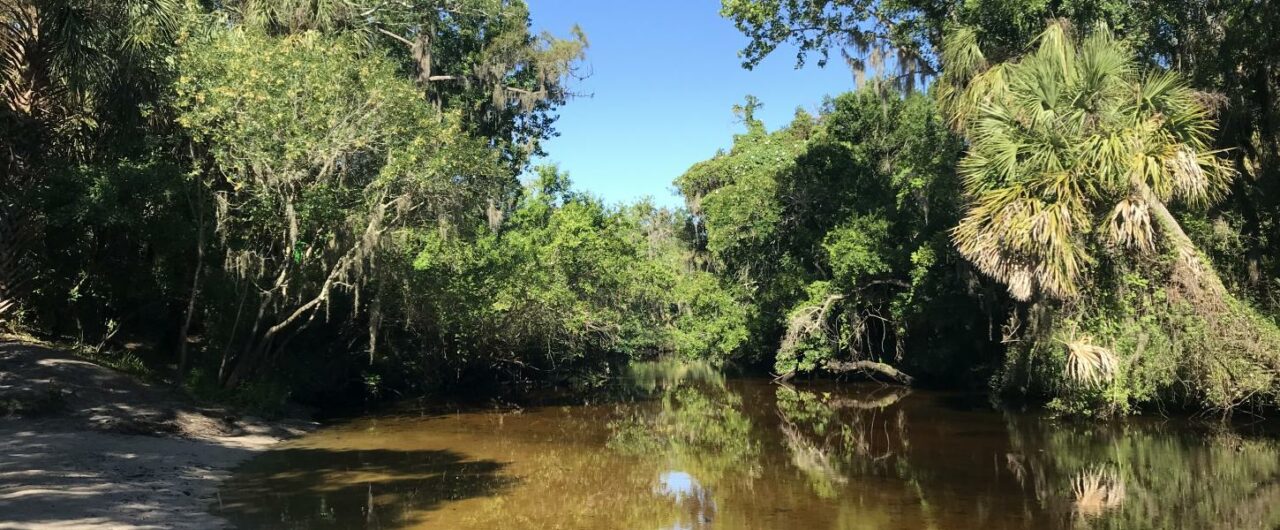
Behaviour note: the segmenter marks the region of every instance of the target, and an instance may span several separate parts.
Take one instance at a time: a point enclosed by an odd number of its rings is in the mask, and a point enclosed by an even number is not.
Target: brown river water
[[[1183,528],[1280,529],[1280,445],[1275,438],[1180,420],[1143,418],[1120,423],[1070,422],[994,409],[981,398],[865,384],[775,384],[765,380],[726,379],[705,368],[641,369],[633,379],[596,394],[596,401],[561,399],[539,406],[477,408],[442,412],[402,411],[347,421],[287,443],[245,464],[223,488],[212,510],[242,528],[579,529],[929,529]]]

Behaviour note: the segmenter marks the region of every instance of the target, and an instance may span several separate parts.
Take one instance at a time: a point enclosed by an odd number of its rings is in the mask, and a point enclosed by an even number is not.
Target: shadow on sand
[[[89,431],[57,421],[1,420],[0,425],[0,528],[207,528],[218,525],[215,517],[193,506],[199,497],[212,496],[218,481],[226,476],[225,466],[253,455],[251,450],[190,439],[126,435]]]

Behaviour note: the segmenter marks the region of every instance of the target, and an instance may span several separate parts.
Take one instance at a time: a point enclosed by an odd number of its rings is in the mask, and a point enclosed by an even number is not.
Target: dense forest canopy
[[[1280,391],[1280,231],[1280,151],[1278,11],[1258,2],[723,0],[722,13],[747,39],[740,57],[749,69],[784,45],[797,50],[796,62],[851,68],[860,85],[771,132],[755,115],[762,102],[750,96],[733,109],[744,126],[730,146],[674,179],[686,207],[660,208],[647,201],[613,206],[579,189],[555,166],[530,167],[555,132],[556,110],[571,103],[590,44],[576,26],[567,38],[531,32],[531,12],[521,0],[121,0],[0,0],[0,323],[9,330],[74,342],[92,354],[148,364],[195,393],[267,404],[292,399],[324,404],[397,397],[465,384],[532,380],[588,386],[605,380],[630,360],[675,357],[733,364],[785,378],[851,374],[902,383],[988,388],[997,395],[1042,401],[1063,412],[1106,415],[1162,404],[1217,410],[1275,407]]]

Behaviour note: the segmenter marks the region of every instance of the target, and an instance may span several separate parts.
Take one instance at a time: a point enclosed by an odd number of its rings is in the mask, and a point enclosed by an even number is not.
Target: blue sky
[[[718,16],[720,0],[661,0],[639,1],[587,0],[528,0],[535,30],[566,36],[575,22],[583,28],[590,42],[585,69],[591,76],[575,84],[575,90],[592,96],[572,100],[561,109],[557,128],[562,135],[545,144],[548,160],[568,171],[577,189],[587,190],[610,203],[630,201],[649,195],[662,205],[678,205],[683,201],[673,194],[671,182],[691,165],[730,145],[732,135],[742,130],[730,108],[749,94],[757,96],[765,105],[756,113],[770,129],[789,123],[797,107],[815,110],[826,94],[837,94],[853,88],[853,75],[837,60],[824,69],[811,64],[800,70],[794,69],[794,49],[779,49],[752,72],[742,68],[737,53],[747,41],[729,21]]]

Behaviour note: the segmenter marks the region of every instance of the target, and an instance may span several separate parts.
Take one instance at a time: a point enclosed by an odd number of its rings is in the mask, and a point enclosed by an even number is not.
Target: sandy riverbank
[[[0,528],[219,528],[227,525],[208,510],[218,502],[217,486],[237,464],[283,439],[306,431],[314,425],[307,422],[271,422],[235,416],[224,409],[197,406],[169,389],[148,384],[61,351],[23,343],[0,341],[0,414],[9,413],[0,419]]]

